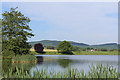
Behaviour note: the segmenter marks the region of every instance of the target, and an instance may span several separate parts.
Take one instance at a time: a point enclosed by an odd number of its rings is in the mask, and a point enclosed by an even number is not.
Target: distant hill
[[[87,48],[87,47],[99,49],[103,48],[108,49],[117,49],[118,48],[118,44],[116,43],[111,43],[103,44],[95,45],[91,45],[83,43],[73,42],[74,41],[69,41],[73,46],[77,46],[81,48]],[[33,48],[34,44],[39,43],[41,43],[45,46],[54,46],[54,47],[58,45],[61,41],[51,40],[44,40],[40,41],[36,41],[30,42],[29,43]]]
[[[58,41],[46,40],[41,40],[43,41],[39,41],[29,42],[30,45],[34,46],[34,44],[39,43],[41,43],[45,46],[56,46],[62,41]]]
[[[118,49],[118,44],[116,43],[106,43],[108,44],[103,44],[95,45],[91,45],[92,48],[96,48],[99,49],[103,48],[108,49]]]

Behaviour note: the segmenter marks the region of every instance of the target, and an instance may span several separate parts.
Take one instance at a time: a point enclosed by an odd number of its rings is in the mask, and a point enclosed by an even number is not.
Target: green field
[[[90,51],[81,51],[77,52],[73,52],[73,55],[118,55],[118,51],[92,51],[94,52]],[[47,52],[43,54],[44,53],[36,53],[35,51],[31,51],[31,54],[40,55],[38,54],[43,55],[70,55],[68,54],[64,54],[56,52]]]
[[[72,52],[76,55],[118,55],[118,51],[92,51],[94,52],[90,51],[83,51],[79,52]]]

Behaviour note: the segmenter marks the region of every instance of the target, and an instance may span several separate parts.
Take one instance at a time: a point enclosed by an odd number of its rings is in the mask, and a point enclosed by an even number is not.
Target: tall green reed
[[[8,73],[4,73],[3,71],[3,77],[6,78],[118,78],[118,72],[116,68],[106,65],[106,66],[101,64],[99,65],[93,66],[95,65],[90,66],[90,69],[87,74],[86,72],[85,74],[84,70],[79,71],[76,69],[72,68],[68,68],[66,71],[62,72],[57,72],[53,70],[48,72],[48,70],[43,68],[40,70],[38,69],[32,72],[32,74],[29,72],[24,70],[23,67],[21,69],[16,67],[16,71],[15,72],[11,69],[10,68]]]

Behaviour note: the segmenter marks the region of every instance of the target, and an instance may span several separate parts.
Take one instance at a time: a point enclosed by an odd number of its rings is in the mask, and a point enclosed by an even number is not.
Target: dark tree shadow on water
[[[72,60],[68,59],[58,59],[57,61],[60,66],[64,68],[71,66],[70,65],[71,62],[72,64]]]
[[[30,69],[37,64],[33,62],[34,63],[30,62],[32,63],[12,63],[12,58],[10,58],[4,59],[3,57],[2,64],[3,62],[2,66],[2,70],[3,76],[6,76],[6,74],[9,78],[9,74],[13,74],[10,76],[14,76],[15,78],[14,73],[15,75],[17,71],[23,71],[23,73],[27,73],[25,72],[30,73]],[[11,80],[12,80],[12,79],[11,78]]]
[[[7,74],[9,73],[9,69],[13,68],[12,67],[12,58],[2,58],[2,71]]]
[[[43,58],[44,57],[40,56],[35,57],[37,58],[37,64],[42,64],[43,62]]]

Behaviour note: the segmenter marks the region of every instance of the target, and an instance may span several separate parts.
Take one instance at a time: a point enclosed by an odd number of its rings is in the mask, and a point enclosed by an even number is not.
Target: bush
[[[73,45],[72,51],[80,51],[80,47],[74,46]]]
[[[35,43],[34,48],[37,53],[43,53],[43,49],[44,49],[43,45],[40,43],[36,44]]]
[[[18,62],[35,62],[37,60],[35,56],[27,54],[28,55],[24,55],[20,56],[22,55],[17,55],[12,58],[12,61],[17,63]]]
[[[53,46],[46,46],[47,49],[55,49],[55,47]]]
[[[106,49],[101,49],[101,51],[109,51]]]

